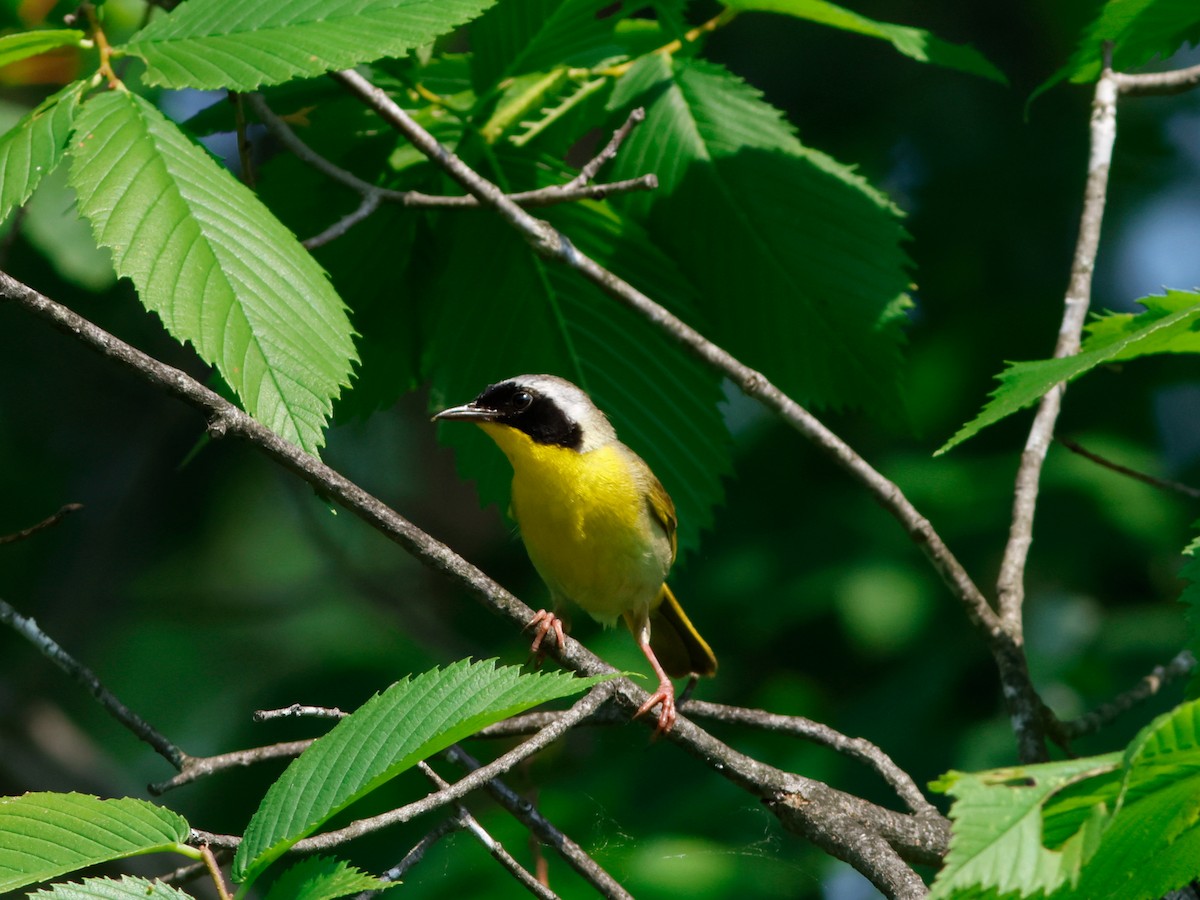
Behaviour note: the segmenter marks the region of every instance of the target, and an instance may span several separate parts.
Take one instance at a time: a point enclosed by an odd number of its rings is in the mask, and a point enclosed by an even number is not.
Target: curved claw
[[[659,688],[634,714],[635,719],[652,710],[656,705],[661,705],[655,732],[655,737],[668,733],[674,726],[677,718],[674,689],[670,681],[663,681],[659,684]]]
[[[565,647],[565,637],[563,620],[552,612],[540,608],[532,618],[526,627],[535,629],[535,635],[531,647],[531,652],[539,655],[541,646],[548,633],[553,631],[559,648]]]

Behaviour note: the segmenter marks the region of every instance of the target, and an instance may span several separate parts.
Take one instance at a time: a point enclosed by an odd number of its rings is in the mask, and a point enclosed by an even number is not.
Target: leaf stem
[[[111,62],[114,52],[99,21],[99,17],[95,4],[88,2],[82,3],[82,9],[88,20],[90,30],[96,45],[99,55],[99,72],[107,82],[110,89],[128,90],[113,69]]]

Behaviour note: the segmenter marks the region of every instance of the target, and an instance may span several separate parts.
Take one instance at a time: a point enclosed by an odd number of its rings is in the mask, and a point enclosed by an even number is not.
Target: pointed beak
[[[449,408],[438,413],[432,417],[432,421],[444,420],[493,421],[496,417],[496,411],[475,406],[472,402],[461,406]]]

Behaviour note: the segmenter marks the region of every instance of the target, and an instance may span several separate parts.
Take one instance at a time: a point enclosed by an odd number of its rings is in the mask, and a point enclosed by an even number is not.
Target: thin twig
[[[1197,666],[1196,658],[1187,650],[1183,650],[1165,666],[1157,666],[1132,688],[1080,718],[1060,723],[1059,727],[1066,738],[1070,740],[1100,731],[1123,713],[1154,696],[1169,683],[1193,671]]]
[[[247,767],[256,763],[273,759],[296,757],[312,743],[313,739],[302,739],[206,757],[186,757],[180,772],[172,778],[148,785],[150,793],[158,795],[227,769]]]
[[[498,778],[493,778],[484,784],[484,789],[505,809],[524,825],[541,843],[551,847],[578,873],[604,897],[614,900],[632,900],[631,895],[580,846],[543,816],[534,805],[514,791]],[[481,763],[459,746],[455,744],[445,752],[446,758],[470,772],[480,769]]]
[[[32,526],[10,534],[0,536],[0,545],[14,543],[28,538],[41,531],[57,525],[68,515],[83,509],[83,505],[79,503],[70,503],[61,507],[58,511]]]
[[[285,120],[273,112],[260,94],[249,94],[246,99],[256,115],[276,140],[301,161],[363,197],[365,202],[355,211],[307,242],[306,246],[318,246],[339,236],[374,211],[380,202],[397,203],[409,208],[434,209],[447,208],[468,209],[481,207],[479,200],[473,196],[446,196],[382,188],[365,181],[319,154],[300,138]],[[511,201],[522,206],[541,207],[584,199],[599,199],[627,192],[656,189],[657,177],[649,173],[639,177],[606,184],[588,184],[577,177],[568,183],[508,195]],[[615,134],[612,142],[594,159],[584,166],[597,170],[615,154],[620,143]],[[632,125],[627,122],[622,139]],[[374,203],[367,209],[366,201],[372,198]]]
[[[1116,131],[1116,87],[1111,69],[1111,48],[1108,48],[1094,95],[1090,129],[1090,147],[1082,213],[1054,356],[1061,359],[1078,353],[1082,331],[1090,303],[1092,279],[1098,248]],[[1017,649],[1023,648],[1023,613],[1025,572],[1031,544],[1041,473],[1061,407],[1065,382],[1052,387],[1042,398],[1023,449],[1015,481],[1010,529],[997,580],[997,593],[1001,622]],[[1006,685],[1006,697],[1021,760],[1033,763],[1048,758],[1045,743],[1045,721],[1041,702],[1027,677],[1023,684]]]
[[[504,847],[492,837],[477,819],[460,802],[456,807],[456,817],[467,831],[471,833],[489,852],[498,863],[532,894],[545,900],[558,900],[558,895],[537,880],[531,873],[518,863]],[[419,762],[418,767],[430,782],[440,790],[449,787],[449,783],[443,779],[425,762]]]
[[[614,132],[606,146],[594,157],[583,166],[577,176],[561,187],[566,190],[585,186],[594,180],[601,168],[616,156],[621,145],[636,126],[644,122],[646,115],[644,107],[637,107],[631,111],[623,125]]]
[[[255,711],[252,716],[254,722],[259,723],[276,719],[299,717],[337,719],[344,718],[347,714],[335,707],[322,707],[306,705],[296,703],[284,708]]]
[[[1123,73],[1114,73],[1113,78],[1119,91],[1124,95],[1133,96],[1167,95],[1185,92],[1200,86],[1200,63],[1183,69],[1161,72],[1133,74]]]
[[[306,239],[301,242],[306,249],[312,250],[325,245],[343,236],[355,225],[369,217],[379,208],[382,198],[378,192],[372,192],[363,196],[362,201],[356,209],[335,222],[318,234]]]
[[[23,616],[5,601],[0,600],[0,623],[10,627],[27,640],[47,659],[66,673],[89,692],[109,714],[136,737],[146,743],[175,768],[182,769],[189,758],[185,753],[125,705],[105,687],[91,670],[77,661],[41,629],[32,618]]]
[[[405,874],[421,862],[427,852],[444,838],[463,829],[464,825],[456,814],[445,819],[423,837],[403,858],[399,863],[379,876],[381,881],[394,882],[401,880]],[[360,893],[354,900],[368,900],[379,895],[380,891],[373,890]]]
[[[1088,450],[1073,440],[1056,436],[1057,441],[1070,451],[1100,465],[1105,468],[1167,492],[1176,493],[1194,499],[1200,499],[1200,490],[1180,482],[1159,478],[1119,464]]]

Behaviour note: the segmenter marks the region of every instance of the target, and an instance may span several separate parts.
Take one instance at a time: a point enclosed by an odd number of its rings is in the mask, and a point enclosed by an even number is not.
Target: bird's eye
[[[529,392],[525,391],[518,391],[513,396],[511,402],[513,409],[518,412],[526,410],[532,404],[533,398]]]

